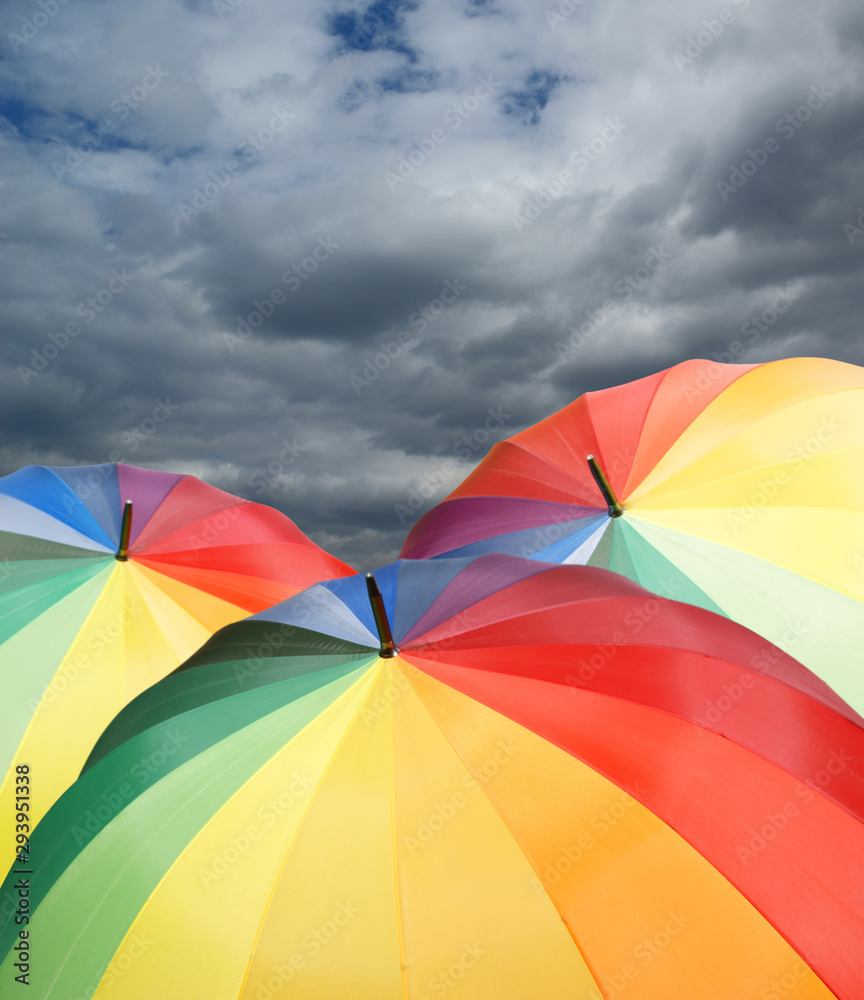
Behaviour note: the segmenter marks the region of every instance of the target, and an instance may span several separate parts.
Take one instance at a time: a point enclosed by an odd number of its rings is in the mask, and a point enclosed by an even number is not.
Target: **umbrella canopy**
[[[76,777],[100,733],[122,706],[179,665],[220,627],[296,593],[321,579],[350,574],[353,570],[315,545],[283,514],[212,488],[194,477],[110,464],[67,468],[27,467],[0,480],[0,761],[5,776],[0,795],[0,848],[4,873],[12,858],[15,828],[15,766],[27,764],[34,775],[29,820],[34,823]]]
[[[442,996],[480,1000],[595,1000],[685,997],[754,1000],[794,987],[796,1000],[860,1000],[864,990],[860,945],[864,935],[864,731],[856,714],[805,668],[739,625],[693,606],[664,601],[609,571],[490,555],[474,559],[395,563],[375,575],[326,583],[219,632],[186,665],[129,704],[102,737],[81,777],[45,818],[0,891],[0,977],[28,976],[31,998],[267,1000],[274,997],[422,1000]],[[23,908],[30,922],[16,926],[14,914]]]
[[[408,559],[502,551],[547,561],[586,563],[610,568],[661,594],[723,613],[768,638],[820,675],[857,709],[864,712],[864,663],[861,652],[864,613],[864,368],[834,361],[800,357],[752,366],[690,361],[630,384],[585,394],[553,416],[495,446],[467,480],[414,526],[400,554]]]

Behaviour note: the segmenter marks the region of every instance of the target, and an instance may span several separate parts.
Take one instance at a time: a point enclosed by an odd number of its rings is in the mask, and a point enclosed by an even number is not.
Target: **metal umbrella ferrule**
[[[616,498],[609,482],[593,455],[588,455],[587,460],[589,467],[596,482],[607,503],[609,516],[613,518],[620,517],[624,512],[624,507]]]
[[[119,561],[129,561],[128,550],[131,532],[132,520],[132,501],[128,499],[125,503],[122,517],[119,546],[114,558]]]
[[[379,656],[383,658],[391,658],[397,656],[399,651],[395,644],[386,611],[382,594],[373,573],[366,573],[366,580],[367,590],[380,641]]]

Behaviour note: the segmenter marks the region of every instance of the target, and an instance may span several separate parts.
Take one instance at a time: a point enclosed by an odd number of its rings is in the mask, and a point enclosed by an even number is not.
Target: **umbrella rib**
[[[168,522],[152,530],[156,532],[143,543],[145,548],[150,548],[155,544],[179,532],[185,532],[187,539],[200,524],[213,516],[233,508],[254,503],[241,497],[230,494],[215,487],[210,487],[214,492],[228,498],[222,505],[210,508],[203,512],[193,520],[186,520],[187,512],[202,503],[202,497],[198,495],[192,496],[174,509]],[[150,516],[142,531],[151,527],[151,522],[172,494],[188,476],[184,475],[174,484]]]
[[[515,614],[505,608],[501,610],[499,617],[495,617],[479,622],[476,628],[487,628],[523,618],[529,618],[539,610],[550,611],[571,607],[575,605],[582,606],[593,603],[603,604],[607,599],[600,595],[596,595],[573,600],[566,600],[556,604],[550,601],[543,605],[542,609],[530,608],[519,614]],[[424,642],[424,637],[442,627],[443,622],[429,629],[425,632],[411,637],[409,649],[415,651],[420,655],[424,655],[421,647],[428,644],[428,640]],[[497,597],[513,587],[519,586],[524,581],[518,580],[499,591],[493,596]],[[466,635],[475,630],[474,628],[460,630],[459,635]],[[629,581],[633,586],[642,587],[637,581]],[[477,602],[474,607],[478,605],[483,602]],[[433,643],[441,640],[436,638]]]
[[[562,467],[553,461],[547,456],[529,447],[514,437],[499,443],[511,445],[523,451],[559,474],[567,477],[572,480],[575,485],[587,485],[574,477],[573,473]],[[576,453],[569,444],[565,437],[556,431],[563,443],[567,445],[568,449],[577,461],[584,461],[584,456]],[[530,478],[522,473],[518,473],[522,478]],[[547,502],[558,502],[563,503],[563,501],[543,501]],[[465,496],[476,496],[476,494],[469,494]],[[532,483],[539,481],[531,479]],[[580,504],[584,507],[589,504]],[[495,494],[496,499],[501,498]],[[516,475],[517,473],[510,473]]]
[[[106,532],[93,513],[64,480],[57,473],[52,467],[42,467],[47,469],[55,480],[60,484],[61,488],[66,495],[65,500],[70,494],[78,503],[78,509],[83,512],[89,517],[93,524],[107,541],[106,548],[109,552],[113,547],[111,541]],[[93,541],[99,542],[99,540],[88,535],[83,531],[77,528],[72,529],[87,538],[92,538]],[[53,515],[48,514],[50,517],[62,524],[68,523]],[[37,509],[34,504],[30,504],[29,501],[22,501]]]
[[[818,398],[823,398],[827,395],[833,396],[849,392],[861,392],[862,386],[853,386],[817,396],[812,396],[792,401],[778,409],[771,410],[743,425],[730,430],[725,436],[712,443],[708,448],[678,467],[663,479],[650,488],[649,493],[694,464],[708,457],[739,435],[751,433],[759,425],[776,418],[787,411]],[[687,426],[679,437],[646,475],[643,480],[654,473],[658,466],[685,434],[695,433],[692,428],[709,413],[713,404],[722,397],[722,394],[709,403]],[[641,483],[630,489],[632,494]],[[846,449],[832,449],[837,451]]]
[[[400,961],[400,972],[403,1000],[408,997],[407,968],[404,938],[404,927],[401,901],[396,826],[395,777],[395,747],[393,731],[394,723],[394,716],[392,710],[389,714],[389,787],[390,809],[391,847],[393,857],[394,901],[396,915],[397,937]]]
[[[641,445],[649,415],[661,388],[669,375],[672,369],[667,369],[663,376],[656,384],[644,412],[641,426],[633,446],[633,457],[626,475],[622,492],[629,496],[637,487],[654,466],[645,473],[637,483],[630,483],[630,479],[636,459],[639,454]],[[669,446],[659,460],[674,446],[676,439]]]
[[[859,595],[846,589],[841,588],[836,581],[809,575],[809,570],[805,573],[798,569],[794,568],[787,563],[767,558],[739,548],[734,548],[716,540],[708,539],[697,530],[677,526],[665,529],[685,538],[692,538],[702,542],[707,542],[714,546],[721,548],[738,556],[750,557],[764,564],[776,567],[785,572],[822,586],[855,600],[861,601]],[[794,508],[790,505],[779,509],[790,510],[794,509],[801,510],[823,511],[827,513],[834,513],[838,512],[838,508],[806,507],[799,505]],[[679,514],[688,511],[726,510],[735,510],[728,507],[704,507],[700,508],[680,508],[674,512]],[[719,606],[719,602],[699,583],[698,588]],[[728,573],[725,564],[713,563],[714,568]],[[642,523],[658,528],[656,524],[646,517]],[[843,513],[859,513],[854,510],[848,510],[844,508],[839,511]],[[630,523],[641,520],[638,516],[634,515]],[[730,617],[724,609],[723,614],[734,621],[738,619]],[[666,559],[665,553],[660,552]]]
[[[101,904],[107,899],[110,893],[129,869],[133,867],[137,858],[146,854],[150,844],[160,840],[163,829],[169,825],[173,818],[173,814],[165,820],[152,834],[145,842],[138,841],[138,850],[133,854],[126,854],[125,859],[127,863],[112,881],[104,889],[99,904],[95,905],[89,918],[82,923],[74,943],[78,944],[88,927],[99,913]],[[192,794],[186,801],[187,808],[221,779],[225,771],[236,764],[257,752],[257,747],[253,747],[235,760],[224,765],[219,773],[214,774],[210,781],[199,787],[198,791]],[[168,867],[149,894],[135,917],[136,921],[146,909],[156,892],[173,869],[174,865],[185,850],[185,847]],[[55,984],[73,955],[74,947],[70,947],[67,955],[58,966],[56,974],[49,985],[49,990]],[[253,774],[235,790],[226,802],[230,800],[254,775]]]
[[[172,597],[153,576],[158,576],[175,585],[179,583],[208,596],[214,601],[218,601],[227,606],[236,609],[239,614],[245,617],[251,613],[248,609],[236,604],[232,601],[218,595],[198,584],[194,585],[177,580],[169,574],[154,568],[150,565],[136,562],[135,570],[143,575],[146,580],[159,592],[159,599],[170,603],[172,608],[171,614],[181,613],[199,625],[211,635],[215,634],[212,629],[200,614],[195,613],[179,601],[176,597]],[[177,618],[178,625],[182,619]],[[257,578],[250,578],[257,582]],[[221,571],[211,571],[215,573]]]
[[[690,493],[694,491],[722,484],[728,481],[745,474],[752,475],[756,475],[767,474],[767,470],[776,469],[783,466],[787,461],[790,462],[797,460],[801,460],[800,456],[796,456],[796,459],[786,459],[782,461],[775,461],[765,464],[757,466],[748,466],[745,468],[741,468],[724,476],[715,477],[701,483],[697,486],[691,486],[685,489],[666,494],[664,498],[670,500],[676,497]],[[844,452],[857,452],[862,450],[862,445],[858,444],[854,444],[844,448],[831,449],[829,452],[821,452],[821,454],[840,454]],[[846,509],[858,513],[861,509],[853,506],[848,508],[840,508],[832,507],[828,508],[816,507],[812,509]],[[664,483],[660,483],[641,498],[648,497],[656,490],[662,487]],[[713,509],[719,509],[730,506],[727,504],[722,505],[716,505]],[[794,506],[798,507],[805,506],[800,504],[794,505],[783,505],[784,506]],[[711,453],[709,452],[705,456],[701,456],[698,462]],[[796,473],[784,473],[793,477]],[[747,489],[747,485],[742,485],[742,489]],[[675,475],[679,474],[683,470],[679,470]],[[668,482],[668,479],[663,482]]]
[[[375,685],[375,675],[368,683],[368,688],[351,717],[347,720],[342,733],[307,803],[289,844],[285,850],[279,869],[274,878],[259,921],[238,995],[238,999],[243,995],[255,956],[258,943],[278,884],[301,829],[312,806],[334,762],[338,757],[351,729],[371,695],[371,691]],[[380,665],[375,673],[380,672]]]
[[[419,693],[412,685],[412,689],[421,705],[448,745],[461,762],[466,772],[476,783],[479,790],[485,797],[530,867],[534,872],[553,908],[558,914],[582,960],[588,973],[600,992],[601,985],[588,962],[587,958],[573,931],[548,891],[541,878],[542,873],[535,865],[529,851],[524,847],[503,814],[496,801],[489,791],[474,775],[470,765],[454,744],[435,716],[425,703]],[[418,667],[411,665],[413,670],[416,670],[438,683],[442,683]],[[491,712],[496,712],[488,706],[484,706]],[[406,675],[409,685],[411,679]],[[564,752],[570,752],[560,748]]]

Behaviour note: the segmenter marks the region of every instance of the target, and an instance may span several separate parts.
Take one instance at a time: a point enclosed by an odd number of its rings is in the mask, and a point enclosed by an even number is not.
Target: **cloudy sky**
[[[379,0],[371,5],[335,0],[5,0],[0,18],[0,279],[2,298],[0,475],[27,464],[72,465],[115,461],[196,475],[219,487],[276,506],[321,544],[360,569],[392,559],[416,516],[455,487],[493,443],[542,418],[583,392],[644,376],[691,357],[752,362],[804,354],[862,363],[864,228],[864,10],[858,0],[557,0]]]

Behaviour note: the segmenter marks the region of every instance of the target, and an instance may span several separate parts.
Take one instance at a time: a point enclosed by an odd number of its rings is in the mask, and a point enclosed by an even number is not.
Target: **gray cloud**
[[[581,393],[639,377],[697,355],[753,362],[794,355],[822,355],[861,364],[862,238],[847,236],[862,210],[862,14],[852,0],[834,0],[817,8],[800,2],[603,4],[516,3],[279,4],[276,0],[141,4],[74,0],[37,28],[32,4],[11,2],[0,16],[0,122],[3,339],[0,343],[0,474],[29,463],[74,464],[115,460],[197,474],[218,486],[279,507],[320,543],[365,569],[394,557],[411,522],[399,508],[423,485],[424,509],[450,491],[494,442],[543,417]],[[154,433],[143,433],[158,405],[171,412]]]

